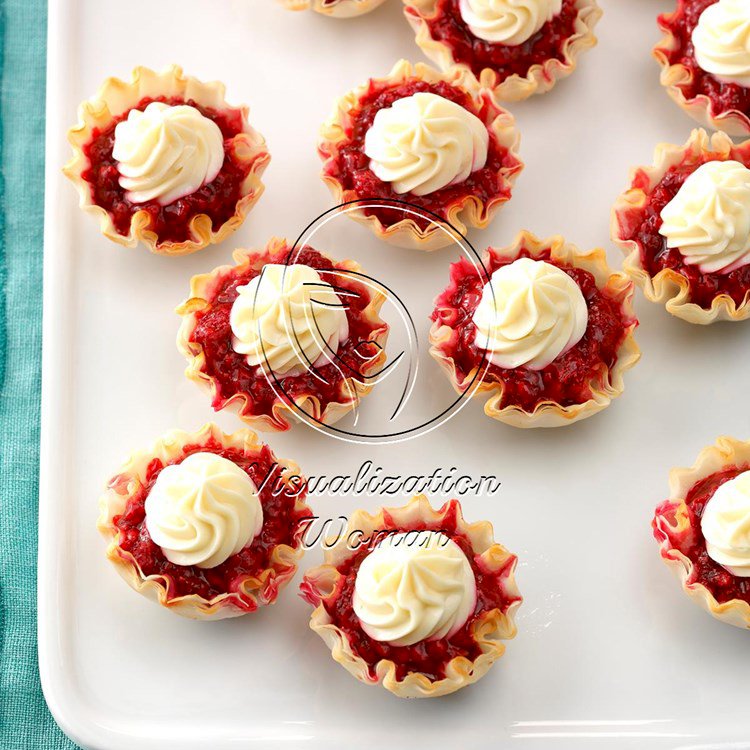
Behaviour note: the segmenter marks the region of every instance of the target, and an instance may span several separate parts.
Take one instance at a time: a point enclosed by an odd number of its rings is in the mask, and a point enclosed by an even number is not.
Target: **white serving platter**
[[[407,702],[356,682],[331,660],[326,646],[307,628],[309,608],[296,594],[299,574],[274,607],[234,621],[197,623],[174,617],[129,590],[107,563],[95,526],[99,492],[129,452],[174,427],[195,429],[214,416],[203,394],[183,377],[184,362],[173,344],[179,320],[172,310],[186,295],[190,276],[228,261],[235,246],[261,246],[274,234],[293,238],[330,204],[315,150],[316,132],[336,96],[373,75],[385,74],[397,58],[422,59],[396,0],[365,17],[345,22],[284,10],[272,0],[50,0],[49,16],[48,115],[44,296],[43,418],[39,544],[39,650],[42,681],[49,707],[65,732],[86,748],[124,750],[261,747],[498,747],[561,750],[749,747],[748,633],[723,626],[690,604],[660,561],[649,527],[653,507],[666,496],[668,468],[687,464],[720,433],[748,437],[749,325],[691,327],[638,297],[642,361],[626,378],[626,394],[601,415],[560,431],[518,431],[487,419],[474,401],[436,431],[397,445],[349,445],[302,426],[267,438],[278,455],[294,458],[308,475],[352,473],[369,458],[390,474],[410,475],[456,466],[467,475],[495,474],[503,483],[497,497],[464,497],[466,517],[493,521],[498,539],[520,556],[518,579],[525,600],[518,617],[519,633],[500,662],[479,684],[442,701]],[[137,63],[159,68],[176,61],[192,75],[226,82],[229,102],[250,104],[252,123],[266,136],[273,158],[264,178],[267,190],[241,230],[223,245],[173,260],[114,246],[76,206],[78,197],[59,172],[69,153],[64,131],[75,121],[78,102],[92,94],[106,75],[126,76]],[[507,244],[521,227],[545,235],[560,233],[584,248],[603,244],[616,265],[621,256],[608,240],[609,209],[634,164],[649,163],[656,141],[684,142],[692,126],[661,89],[650,49],[659,36],[654,20],[673,0],[601,0],[600,44],[581,58],[579,70],[550,94],[511,107],[523,136],[521,154],[527,165],[512,200],[487,231],[469,235],[476,247]],[[354,222],[338,222],[332,255],[349,255],[406,299],[422,342],[422,372],[413,408],[429,411],[450,394],[447,382],[424,352],[431,299],[446,283],[452,250],[425,255],[383,246]],[[334,517],[395,498],[362,497],[310,498],[318,515]],[[230,413],[215,418],[228,431],[241,425]],[[322,552],[313,548],[301,568],[318,563]],[[379,394],[361,410],[377,410]]]

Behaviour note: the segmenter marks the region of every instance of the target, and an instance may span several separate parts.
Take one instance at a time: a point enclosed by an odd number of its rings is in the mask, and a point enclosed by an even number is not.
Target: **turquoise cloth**
[[[0,0],[1,88],[0,110],[2,159],[0,190],[3,211],[0,220],[0,749],[5,750],[55,750],[75,747],[60,731],[47,709],[40,687],[36,643],[36,570],[42,291],[42,255],[46,20],[45,0]]]

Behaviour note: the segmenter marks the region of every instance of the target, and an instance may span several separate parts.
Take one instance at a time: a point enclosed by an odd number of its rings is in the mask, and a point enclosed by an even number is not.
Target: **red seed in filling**
[[[720,604],[733,600],[741,600],[750,604],[750,578],[735,576],[711,558],[706,549],[706,544],[701,527],[701,519],[706,505],[720,486],[750,468],[746,465],[728,467],[697,482],[687,493],[686,502],[691,529],[691,534],[674,538],[670,536],[671,544],[692,561],[694,567],[688,583],[698,583],[704,585]],[[673,505],[668,501],[657,510],[657,515],[662,511],[667,512],[667,506]],[[655,529],[655,535],[660,542],[664,532]]]
[[[488,68],[498,72],[501,82],[512,75],[526,76],[532,66],[553,59],[565,61],[564,44],[575,34],[575,22],[578,16],[577,0],[563,0],[561,12],[546,24],[527,41],[519,45],[510,45],[487,41],[475,36],[470,30],[460,14],[459,0],[438,0],[434,14],[425,19],[432,38],[447,45],[451,50],[454,62],[466,64],[478,79],[482,70]]]
[[[168,242],[179,243],[190,239],[189,223],[197,214],[206,214],[211,218],[213,231],[216,231],[235,214],[236,206],[241,197],[241,187],[251,168],[248,163],[239,163],[226,143],[244,130],[241,110],[228,108],[221,111],[201,106],[191,99],[186,101],[177,97],[148,97],[141,100],[136,106],[116,117],[104,128],[94,128],[91,141],[82,149],[91,164],[82,174],[83,179],[90,184],[93,202],[108,212],[118,233],[125,236],[129,233],[133,215],[138,211],[145,211],[152,217],[148,228],[156,233],[160,244]],[[163,102],[171,106],[185,104],[195,108],[218,125],[225,139],[225,160],[215,179],[191,194],[183,197],[166,206],[161,206],[156,200],[135,204],[129,201],[119,183],[119,174],[116,161],[113,156],[115,126],[126,118],[132,109],[142,110],[153,101]]]
[[[206,569],[195,566],[181,566],[170,562],[164,555],[160,547],[152,541],[145,523],[145,502],[159,474],[165,466],[158,458],[149,463],[143,485],[137,493],[129,499],[122,514],[113,517],[113,523],[119,532],[119,548],[133,556],[144,576],[162,575],[168,578],[169,599],[191,594],[199,595],[207,600],[224,593],[236,591],[238,584],[243,577],[256,575],[270,567],[271,555],[274,548],[282,544],[295,548],[299,546],[298,539],[301,519],[310,514],[306,508],[301,512],[295,509],[296,494],[293,489],[279,490],[276,480],[278,473],[271,473],[277,463],[270,449],[264,445],[258,454],[250,456],[238,449],[224,447],[212,437],[206,444],[185,446],[182,456],[170,463],[178,464],[189,455],[199,452],[211,452],[231,460],[246,472],[260,491],[259,495],[264,517],[261,532],[247,547],[214,568]],[[256,608],[249,599],[242,602],[250,609]],[[269,473],[273,479],[264,483]]]
[[[544,401],[552,401],[564,407],[583,403],[592,397],[590,382],[607,383],[628,327],[634,322],[625,317],[620,303],[598,288],[594,276],[588,271],[563,264],[551,258],[547,251],[536,258],[551,263],[567,273],[580,287],[588,308],[588,323],[586,332],[577,344],[541,370],[535,371],[524,366],[512,369],[484,365],[486,353],[474,344],[476,330],[472,318],[480,301],[486,280],[478,274],[473,264],[464,258],[451,267],[452,284],[437,298],[432,320],[444,322],[457,332],[457,336],[442,346],[443,350],[455,363],[460,383],[478,368],[487,367],[483,379],[502,383],[504,387],[501,408],[514,405],[528,412]],[[489,275],[516,259],[503,258],[491,253],[486,267]],[[524,249],[517,257],[532,257]]]
[[[466,92],[445,82],[429,83],[416,79],[397,85],[371,80],[369,90],[360,100],[357,109],[351,113],[353,124],[347,132],[348,142],[340,146],[334,159],[325,166],[326,173],[339,181],[344,190],[352,190],[361,199],[383,199],[404,201],[433,213],[446,220],[449,207],[458,203],[468,196],[476,196],[484,203],[495,197],[511,198],[511,189],[504,181],[503,174],[518,171],[520,162],[490,134],[487,159],[483,167],[472,172],[466,180],[422,196],[417,196],[411,193],[397,194],[389,184],[380,180],[369,167],[370,160],[364,152],[365,136],[379,110],[390,106],[399,99],[421,92],[433,93],[455,102],[483,120],[486,104],[480,110]],[[404,212],[398,209],[378,208],[366,208],[364,214],[375,216],[386,227],[405,219]],[[409,216],[420,228],[424,229],[432,222],[419,216]]]
[[[461,629],[449,638],[431,641],[422,641],[410,646],[399,647],[371,639],[362,629],[352,607],[352,600],[357,572],[363,560],[371,550],[366,546],[336,568],[345,579],[342,587],[323,603],[334,624],[346,635],[353,651],[369,665],[371,678],[375,679],[375,665],[386,658],[396,664],[396,678],[402,681],[408,673],[423,673],[432,681],[445,678],[445,667],[451,659],[461,656],[473,661],[482,653],[471,632],[472,626],[479,617],[495,609],[505,612],[518,599],[505,593],[503,582],[515,560],[511,557],[503,568],[497,571],[490,571],[475,559],[470,540],[457,529],[458,502],[451,501],[447,517],[434,527],[422,522],[407,526],[386,525],[386,529],[404,531],[430,529],[439,530],[451,538],[465,553],[475,574],[477,593],[476,609]]]
[[[329,279],[322,273],[323,280],[337,287],[354,293],[346,297],[346,312],[349,328],[348,340],[339,346],[336,363],[317,367],[315,373],[310,372],[280,378],[275,388],[286,397],[281,399],[259,367],[248,365],[245,356],[233,351],[230,321],[231,308],[237,296],[237,288],[246,284],[262,272],[259,267],[239,274],[232,270],[220,283],[205,309],[196,313],[197,323],[190,340],[201,345],[205,354],[204,371],[216,381],[217,392],[212,406],[218,410],[235,394],[245,394],[250,401],[242,413],[248,415],[271,415],[273,405],[281,400],[288,402],[298,396],[313,395],[319,399],[322,411],[328,404],[348,400],[350,396],[341,389],[345,377],[367,383],[363,365],[379,352],[379,346],[370,340],[385,326],[369,321],[363,312],[372,299],[365,286],[346,276],[337,274]],[[335,265],[313,248],[305,247],[294,259],[295,263],[304,264],[321,271],[333,269]],[[268,262],[284,263],[289,249]]]
[[[707,96],[711,104],[711,115],[715,117],[731,110],[736,110],[750,116],[750,89],[731,83],[720,82],[714,75],[701,69],[697,62],[692,41],[692,33],[703,11],[718,0],[678,0],[677,9],[670,19],[666,14],[659,17],[660,26],[665,30],[671,31],[677,41],[673,48],[664,52],[670,65],[680,64],[690,72],[690,79],[679,86],[686,99],[691,100],[700,95]]]

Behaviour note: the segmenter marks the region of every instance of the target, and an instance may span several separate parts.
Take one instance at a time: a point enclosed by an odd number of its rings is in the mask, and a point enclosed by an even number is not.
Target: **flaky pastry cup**
[[[680,40],[673,31],[672,24],[683,12],[684,0],[679,0],[676,9],[671,13],[662,14],[658,18],[659,26],[663,33],[661,40],[653,47],[652,54],[661,67],[660,81],[673,101],[692,118],[704,126],[714,130],[719,130],[734,136],[750,135],[750,118],[741,110],[731,109],[715,114],[712,101],[705,93],[689,98],[685,96],[683,88],[692,84],[694,79],[692,71],[683,64],[670,62],[670,55],[682,46]]]
[[[82,103],[78,111],[79,122],[68,131],[68,139],[73,149],[73,156],[63,169],[64,174],[75,184],[80,197],[79,206],[98,220],[102,234],[117,243],[134,248],[140,241],[155,253],[167,255],[185,255],[222,241],[239,227],[264,190],[261,177],[271,159],[263,136],[248,124],[248,107],[230,107],[225,100],[225,86],[218,82],[205,82],[184,75],[180,66],[172,65],[159,72],[143,67],[135,68],[129,81],[111,77],[105,80],[94,97]],[[201,213],[194,215],[189,223],[190,238],[182,242],[160,241],[156,232],[149,228],[150,216],[146,210],[138,210],[133,214],[129,232],[125,235],[118,232],[108,211],[94,202],[90,183],[82,176],[91,164],[84,150],[94,136],[94,131],[106,128],[116,118],[134,107],[145,98],[175,97],[214,109],[238,109],[242,112],[243,131],[224,143],[225,153],[231,153],[237,163],[247,165],[248,172],[242,183],[234,215],[214,231],[209,215]]]
[[[186,446],[219,445],[223,448],[239,450],[249,456],[256,456],[264,446],[250,430],[242,429],[230,434],[223,433],[215,424],[208,423],[195,433],[175,429],[164,434],[148,449],[134,452],[109,483],[99,502],[100,513],[96,527],[108,543],[106,555],[121,576],[134,590],[171,611],[187,618],[199,620],[216,620],[239,616],[255,611],[258,607],[274,603],[280,591],[295,575],[298,562],[303,553],[301,545],[302,527],[294,531],[295,548],[284,543],[277,545],[271,553],[269,566],[256,575],[244,574],[232,581],[232,591],[208,599],[195,594],[176,596],[170,595],[170,577],[163,575],[145,575],[133,555],[120,547],[120,531],[113,519],[124,513],[129,501],[144,487],[149,466],[156,459],[166,466],[183,456]],[[301,478],[300,469],[294,462],[272,456],[279,468],[278,478],[289,487],[291,477]],[[302,498],[303,494],[295,490],[294,512],[299,515],[308,516],[311,511]]]
[[[352,189],[345,189],[340,180],[331,172],[339,154],[340,148],[348,143],[361,98],[367,93],[371,84],[397,86],[415,78],[431,83],[444,81],[468,91],[477,107],[487,108],[483,119],[491,138],[495,139],[499,146],[507,150],[510,164],[502,167],[499,173],[503,189],[510,191],[524,165],[517,154],[520,138],[513,116],[501,106],[492,92],[486,89],[472,90],[466,84],[464,73],[458,70],[441,73],[421,62],[413,66],[406,60],[399,60],[385,78],[373,79],[347,93],[336,101],[330,118],[321,127],[318,151],[324,163],[321,176],[338,205],[369,199]],[[483,228],[487,226],[501,206],[510,199],[500,191],[486,202],[474,195],[467,194],[443,209],[446,214],[442,222],[437,219],[422,230],[414,220],[407,218],[386,227],[376,216],[366,214],[364,209],[356,208],[346,213],[369,228],[377,237],[393,245],[426,251],[431,251],[453,244],[456,240],[456,232],[464,234],[468,227]],[[408,203],[410,195],[404,194],[401,199]]]
[[[744,600],[733,599],[720,604],[706,586],[697,581],[694,563],[676,546],[676,542],[684,541],[689,545],[694,533],[686,500],[688,493],[695,484],[713,474],[731,466],[750,466],[750,442],[743,442],[727,436],[718,437],[714,445],[704,448],[691,468],[673,468],[669,475],[670,497],[657,508],[652,524],[654,535],[659,544],[661,558],[679,580],[684,591],[691,600],[714,617],[728,624],[750,630],[750,604]]]
[[[283,6],[290,10],[297,11],[310,9],[330,17],[341,18],[350,18],[368,13],[381,5],[386,0],[278,0]]]
[[[334,546],[326,549],[323,564],[307,571],[300,587],[303,598],[314,606],[309,627],[319,635],[331,651],[332,658],[362,683],[373,685],[380,684],[396,696],[404,698],[429,698],[447,695],[479,680],[505,652],[504,641],[516,636],[515,614],[522,601],[515,579],[516,556],[494,541],[492,525],[487,520],[470,524],[463,519],[458,501],[452,500],[435,511],[424,494],[411,499],[405,506],[382,508],[374,515],[358,509],[350,516],[346,529]],[[456,529],[470,540],[476,562],[488,572],[500,572],[500,586],[509,603],[504,612],[497,608],[481,613],[472,626],[473,636],[482,653],[473,661],[463,656],[453,658],[445,665],[445,678],[433,680],[423,673],[410,672],[401,679],[397,678],[395,662],[386,658],[378,661],[372,675],[366,661],[353,650],[348,637],[332,620],[323,603],[341,590],[344,578],[336,568],[356,554],[348,540],[353,533],[360,539],[377,538],[377,533],[389,529],[426,528],[440,530],[449,516],[456,513]]]
[[[583,252],[560,236],[542,239],[525,230],[519,233],[510,246],[500,249],[489,248],[481,262],[486,269],[491,251],[508,259],[516,259],[522,251],[527,251],[532,258],[540,258],[548,250],[550,259],[588,271],[593,275],[600,290],[607,290],[610,297],[619,303],[626,323],[625,334],[619,348],[616,362],[604,378],[590,381],[591,397],[584,402],[565,407],[553,401],[541,401],[531,413],[516,405],[501,406],[504,391],[503,382],[484,379],[482,370],[486,368],[486,362],[482,362],[463,378],[458,371],[454,359],[446,350],[457,335],[456,330],[435,320],[429,332],[430,353],[447,375],[455,390],[460,394],[469,393],[474,397],[490,396],[484,406],[485,414],[506,424],[519,428],[552,427],[564,426],[593,415],[607,407],[624,389],[624,373],[635,365],[640,358],[640,350],[633,335],[638,323],[632,305],[634,288],[632,282],[622,273],[612,271],[607,262],[605,250],[598,248]],[[477,379],[480,384],[471,386]]]
[[[611,212],[611,235],[613,240],[626,254],[622,269],[639,285],[648,300],[664,305],[669,313],[690,323],[705,325],[720,321],[741,321],[750,317],[750,290],[739,306],[728,294],[717,294],[709,310],[691,301],[690,285],[685,276],[671,268],[661,269],[653,278],[642,265],[640,244],[629,237],[641,221],[641,213],[647,205],[651,195],[671,167],[684,163],[699,165],[705,161],[735,159],[750,166],[750,140],[735,145],[725,133],[717,132],[709,136],[704,129],[694,129],[685,145],[662,143],[655,148],[653,167],[637,167],[630,172],[631,187],[616,199]]]
[[[602,14],[596,0],[576,0],[577,15],[574,34],[565,41],[562,49],[563,59],[549,59],[544,62],[531,65],[525,77],[514,73],[503,80],[495,69],[483,68],[478,77],[468,64],[456,60],[451,46],[432,37],[428,20],[435,16],[438,0],[404,0],[404,13],[416,36],[416,42],[426,56],[433,61],[443,70],[460,70],[469,85],[489,89],[501,100],[506,102],[521,101],[535,94],[542,94],[551,90],[557,82],[569,76],[576,69],[578,56],[584,51],[597,45],[597,39],[593,31]]]
[[[191,339],[198,323],[198,313],[209,308],[213,293],[229,273],[240,274],[252,268],[259,270],[268,263],[287,263],[291,249],[286,240],[281,238],[271,238],[264,250],[236,249],[233,254],[234,265],[221,266],[208,273],[192,277],[190,284],[190,297],[175,310],[183,318],[177,336],[177,348],[189,361],[184,375],[210,394],[214,410],[230,408],[247,424],[260,431],[284,431],[290,429],[292,418],[299,419],[300,413],[318,422],[329,425],[334,423],[358,406],[360,400],[370,392],[373,386],[367,379],[380,371],[386,358],[385,347],[389,327],[378,315],[386,296],[381,290],[369,288],[370,300],[361,316],[372,324],[373,330],[368,340],[376,344],[380,350],[377,355],[362,363],[359,369],[363,380],[349,377],[342,379],[339,389],[339,400],[330,402],[324,406],[315,394],[298,394],[293,401],[277,397],[270,414],[251,414],[252,401],[247,393],[237,393],[227,398],[221,396],[218,381],[206,369],[206,354],[202,344]],[[362,272],[359,264],[350,260],[330,261],[336,269],[356,273]]]

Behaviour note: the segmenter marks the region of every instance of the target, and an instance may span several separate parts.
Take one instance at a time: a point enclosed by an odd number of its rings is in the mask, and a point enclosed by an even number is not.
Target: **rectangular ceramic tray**
[[[279,455],[295,459],[309,475],[352,473],[369,458],[390,474],[418,474],[455,466],[467,475],[495,474],[503,484],[496,497],[464,497],[467,518],[492,520],[497,538],[520,556],[518,579],[525,600],[518,617],[519,634],[501,661],[478,685],[442,701],[407,702],[358,684],[330,659],[326,646],[307,628],[308,606],[295,595],[300,573],[274,607],[248,617],[212,624],[189,622],[161,610],[127,588],[106,561],[95,527],[99,492],[127,455],[172,427],[195,429],[213,416],[204,395],[183,378],[184,361],[173,346],[178,323],[173,308],[186,296],[190,276],[229,261],[234,246],[262,246],[272,234],[294,237],[331,203],[318,174],[315,136],[335,97],[372,75],[383,75],[397,58],[422,59],[396,0],[368,16],[346,22],[287,12],[271,0],[50,0],[49,22],[47,182],[44,288],[44,374],[39,556],[39,654],[44,693],[58,722],[81,746],[105,750],[227,749],[252,745],[320,748],[433,746],[574,749],[748,747],[748,634],[713,621],[686,599],[661,563],[648,526],[654,506],[666,496],[668,468],[687,464],[720,433],[748,436],[747,374],[750,363],[746,326],[689,327],[639,297],[641,363],[626,376],[626,394],[600,416],[560,431],[518,431],[485,418],[479,403],[471,403],[443,427],[408,443],[375,447],[346,445],[303,426],[266,438]],[[76,194],[59,172],[70,151],[64,139],[78,106],[109,75],[126,76],[137,63],[159,68],[175,61],[196,77],[225,81],[230,103],[249,103],[252,123],[266,136],[272,156],[264,195],[237,236],[216,247],[179,260],[116,247],[100,236],[95,222],[78,211]],[[650,49],[658,37],[654,16],[672,4],[666,0],[601,0],[600,44],[582,57],[578,71],[552,93],[512,107],[523,136],[521,152],[527,164],[513,199],[487,231],[470,235],[476,247],[507,244],[521,227],[545,235],[559,233],[583,247],[605,245],[614,264],[621,258],[608,241],[609,208],[633,164],[648,163],[657,140],[684,141],[692,126],[661,90]],[[379,245],[364,228],[340,222],[334,255],[350,255],[406,299],[422,343],[423,372],[414,408],[430,410],[448,391],[448,383],[424,354],[431,299],[446,283],[451,251],[425,255]],[[334,516],[395,499],[369,496],[310,499],[320,516]],[[241,426],[231,414],[217,416],[225,430]],[[318,563],[322,551],[312,549],[301,567]]]

